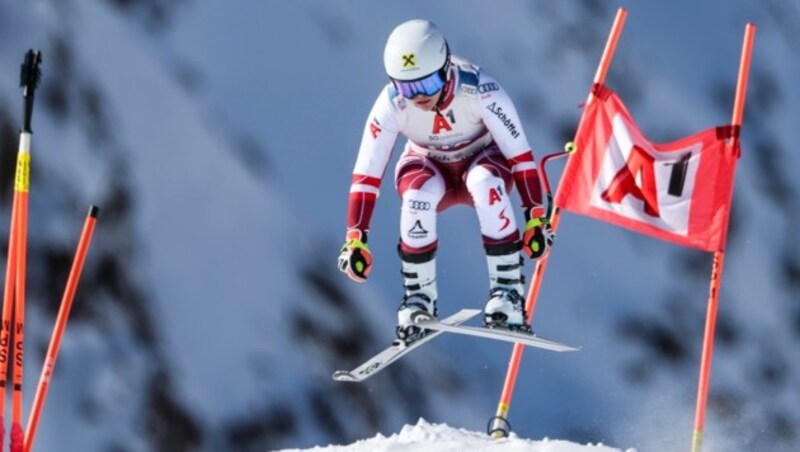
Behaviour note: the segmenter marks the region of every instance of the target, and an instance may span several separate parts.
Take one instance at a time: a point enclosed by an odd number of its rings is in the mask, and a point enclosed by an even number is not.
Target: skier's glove
[[[555,240],[555,234],[550,223],[549,219],[545,217],[543,209],[539,208],[533,208],[525,210],[526,225],[522,241],[522,248],[524,253],[528,255],[531,259],[539,259],[547,253]]]
[[[340,251],[338,259],[338,265],[339,269],[356,282],[364,282],[371,271],[372,263],[372,255],[366,243],[367,239],[365,232],[358,229],[348,229],[346,236],[346,240]]]

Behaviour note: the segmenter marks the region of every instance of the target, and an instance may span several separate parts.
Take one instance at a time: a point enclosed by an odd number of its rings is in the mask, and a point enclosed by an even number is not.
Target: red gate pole
[[[724,249],[714,252],[710,284],[710,288],[701,361],[700,373],[698,387],[692,451],[697,452],[701,451],[705,420],[708,390],[713,352],[715,328],[725,253]],[[735,96],[732,123],[734,130],[729,144],[732,149],[737,149],[739,137],[738,131],[742,123],[752,49],[756,27],[749,22],[746,27]],[[724,230],[727,235],[727,223]]]
[[[6,269],[2,315],[2,325],[0,325],[0,449],[2,451],[5,437],[5,418],[6,392],[8,377],[8,359],[10,351],[12,314],[14,307],[14,283],[16,276],[16,237],[17,197],[15,192],[13,197],[9,233],[8,253]]]
[[[55,366],[61,343],[68,319],[74,297],[94,230],[99,209],[95,206],[91,206],[82,231],[64,293],[54,327],[50,343],[48,348],[25,433],[24,448],[25,452],[30,452],[32,448],[39,421]]]
[[[7,391],[9,358],[13,353],[13,380],[11,450],[15,452],[22,450],[22,433],[20,421],[22,409],[22,330],[22,322],[24,322],[24,249],[26,242],[26,229],[20,235],[21,219],[27,218],[27,194],[29,183],[31,129],[34,95],[41,77],[41,52],[28,50],[20,69],[20,85],[23,89],[23,113],[16,167],[9,234],[9,245],[0,333],[0,449],[2,449],[5,434],[4,427],[5,404]],[[12,329],[14,333],[14,346],[11,350]],[[23,245],[22,256],[19,249]],[[23,268],[19,269],[21,261]]]
[[[514,344],[505,381],[495,417],[490,420],[488,431],[493,437],[500,438],[508,436],[510,430],[507,418],[518,372],[524,348],[522,344]],[[594,79],[594,84],[603,84],[619,39],[628,11],[624,8],[619,8],[616,16]],[[526,307],[528,315],[528,323],[531,324],[539,291],[548,260],[549,255],[545,255],[537,261],[532,281],[527,294]],[[551,225],[554,232],[557,228],[560,216],[560,210],[556,207],[553,211]],[[595,97],[590,93],[587,104]]]

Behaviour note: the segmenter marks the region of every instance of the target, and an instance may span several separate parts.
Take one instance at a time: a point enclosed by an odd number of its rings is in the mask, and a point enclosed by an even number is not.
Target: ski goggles
[[[423,78],[411,81],[403,81],[392,79],[395,86],[404,98],[411,99],[420,94],[427,96],[431,96],[439,92],[444,87],[446,80],[444,76],[445,72],[440,70],[430,75]]]

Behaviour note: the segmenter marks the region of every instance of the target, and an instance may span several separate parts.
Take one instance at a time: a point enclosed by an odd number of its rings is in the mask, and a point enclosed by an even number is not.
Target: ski
[[[516,331],[500,328],[478,327],[455,324],[451,324],[439,321],[425,312],[412,313],[412,320],[418,325],[426,329],[435,330],[439,332],[449,332],[517,343],[529,346],[558,352],[573,351],[578,351],[580,348],[541,338],[531,333],[527,333],[520,331]]]
[[[361,382],[371,377],[391,364],[406,354],[433,339],[444,332],[430,330],[426,335],[409,344],[405,344],[399,340],[395,340],[391,345],[351,371],[339,370],[333,373],[332,377],[334,381],[349,382]],[[481,313],[481,311],[476,309],[464,309],[441,321],[441,325],[455,326],[467,321]]]

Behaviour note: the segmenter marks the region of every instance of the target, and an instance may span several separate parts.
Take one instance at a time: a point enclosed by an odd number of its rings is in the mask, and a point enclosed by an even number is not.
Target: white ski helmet
[[[398,81],[407,81],[418,80],[437,72],[441,70],[445,70],[450,58],[449,45],[434,23],[426,20],[416,19],[399,24],[391,33],[387,41],[384,53],[384,63],[387,75],[392,79]]]

